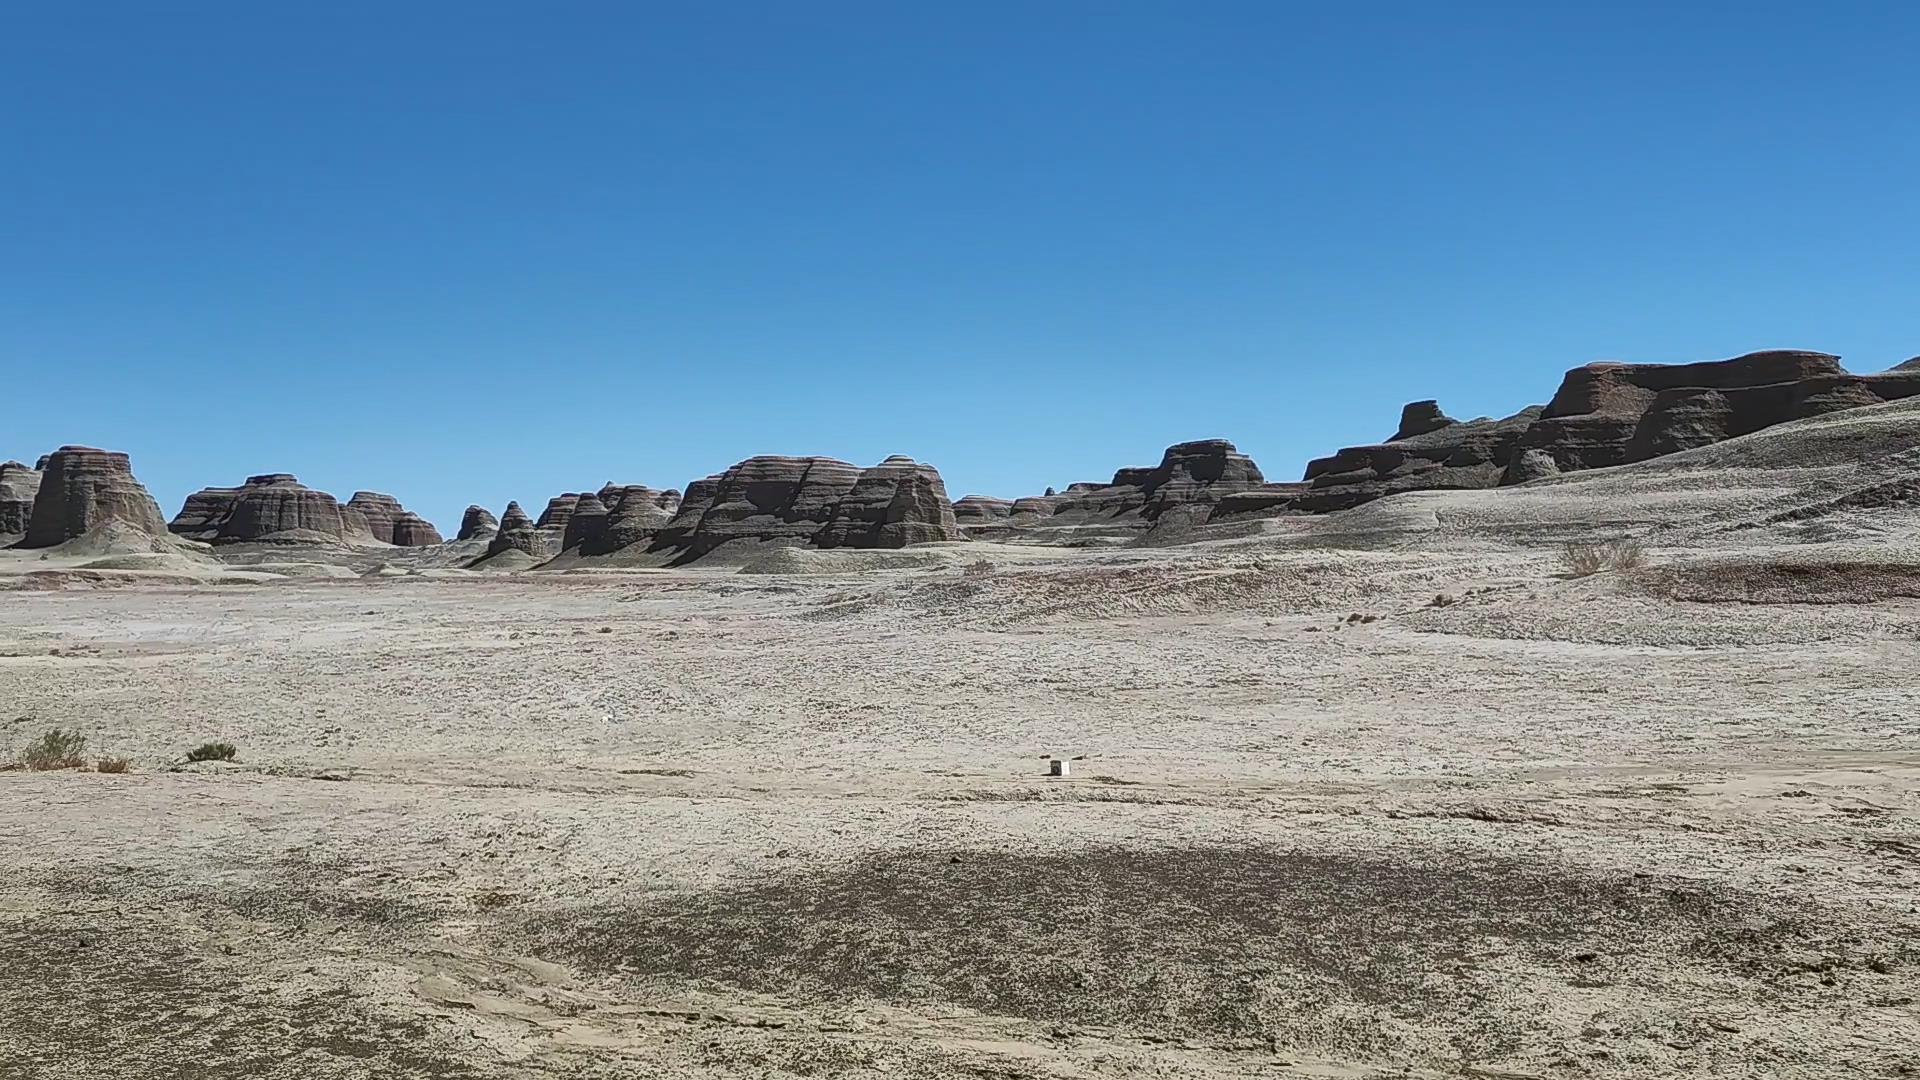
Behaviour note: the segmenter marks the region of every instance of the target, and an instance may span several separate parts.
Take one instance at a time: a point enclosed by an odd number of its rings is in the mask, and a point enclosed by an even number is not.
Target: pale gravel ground
[[[1833,606],[1668,603],[1614,577],[1564,581],[1545,551],[1450,542],[1433,550],[1316,551],[1252,544],[1017,560],[981,579],[947,567],[839,577],[677,573],[120,588],[0,594],[0,743],[12,749],[53,724],[82,728],[97,751],[134,757],[131,775],[0,773],[0,1030],[0,1074],[8,1077],[1303,1076],[1899,1076],[1920,1070],[1920,716],[1913,711],[1920,600]],[[214,737],[239,745],[241,765],[170,768],[187,747]],[[1067,782],[1042,776],[1047,753],[1086,755]]]

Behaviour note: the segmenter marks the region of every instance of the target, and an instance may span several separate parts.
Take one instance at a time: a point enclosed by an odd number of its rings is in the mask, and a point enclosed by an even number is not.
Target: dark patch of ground
[[[538,946],[585,966],[670,982],[731,986],[811,1000],[871,999],[913,1005],[940,1003],[1056,1024],[1084,1024],[1172,1034],[1250,1037],[1371,1055],[1447,1052],[1480,1060],[1560,1035],[1552,1000],[1569,986],[1644,983],[1649,999],[1668,999],[1675,1009],[1736,1002],[1782,1011],[1836,992],[1866,965],[1866,944],[1831,925],[1817,908],[1674,881],[1602,876],[1520,859],[1437,857],[1430,861],[1219,847],[1159,850],[1096,849],[1061,855],[955,851],[912,853],[725,888],[543,915],[532,933]],[[1836,989],[1807,990],[1798,955],[1827,956]]]

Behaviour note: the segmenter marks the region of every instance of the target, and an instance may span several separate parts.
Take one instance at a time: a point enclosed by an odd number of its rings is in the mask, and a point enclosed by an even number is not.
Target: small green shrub
[[[36,771],[54,770],[80,767],[85,763],[84,754],[87,739],[78,732],[54,728],[29,746],[22,755],[21,759],[26,768]]]
[[[187,752],[187,761],[196,762],[213,760],[230,762],[236,760],[237,750],[233,744],[224,742],[208,742]]]

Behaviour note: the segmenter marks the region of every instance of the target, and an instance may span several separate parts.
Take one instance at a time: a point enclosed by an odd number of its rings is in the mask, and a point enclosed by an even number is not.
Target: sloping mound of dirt
[[[1640,592],[1671,600],[1708,603],[1787,604],[1862,604],[1898,598],[1920,598],[1920,564],[1835,559],[1831,560],[1719,560],[1691,562],[1637,571],[1629,578]]]

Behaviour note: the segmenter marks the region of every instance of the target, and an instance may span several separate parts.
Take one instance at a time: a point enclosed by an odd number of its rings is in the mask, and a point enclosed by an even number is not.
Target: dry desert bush
[[[102,757],[96,762],[95,769],[98,773],[119,774],[125,773],[130,769],[131,759],[124,757]]]
[[[1567,544],[1562,553],[1562,562],[1574,577],[1586,577],[1603,571],[1634,569],[1645,565],[1644,551],[1637,541],[1628,538],[1595,542],[1576,542]]]
[[[29,770],[38,771],[78,768],[85,764],[84,753],[87,739],[78,732],[54,728],[33,743],[22,753],[20,763]]]
[[[236,760],[237,750],[233,744],[224,742],[207,742],[189,751],[186,756],[187,762],[197,762],[213,760],[230,762]]]

